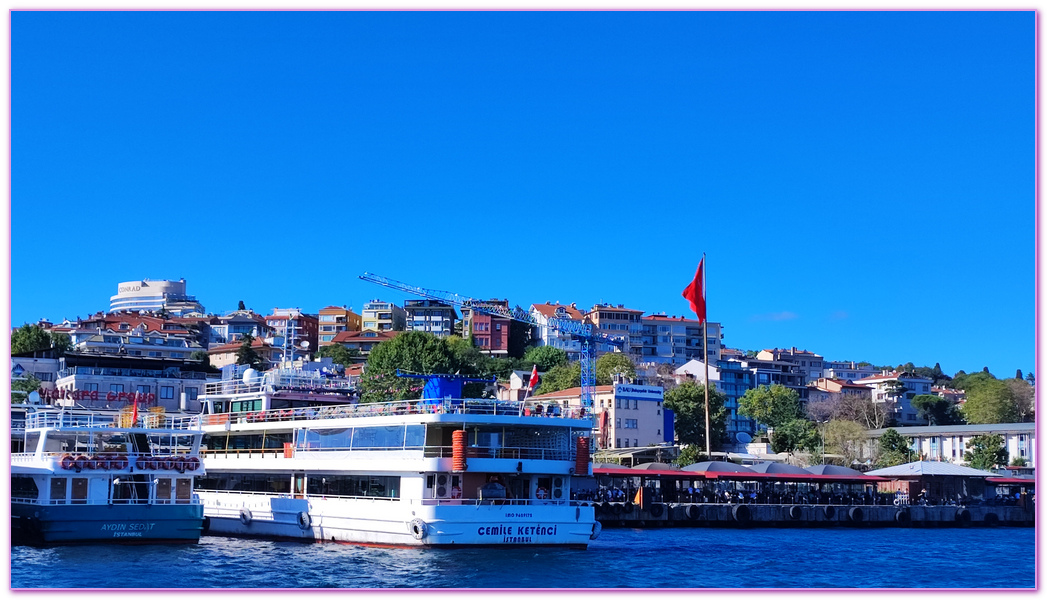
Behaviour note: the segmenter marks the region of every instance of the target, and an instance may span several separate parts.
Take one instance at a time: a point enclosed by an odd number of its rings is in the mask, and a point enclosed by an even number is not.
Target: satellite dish
[[[242,379],[245,384],[251,385],[257,382],[259,378],[259,372],[252,368],[247,368],[243,373]]]
[[[306,349],[309,347],[309,343],[308,341],[304,341],[302,342],[301,343],[301,347]]]
[[[28,396],[28,403],[30,404],[37,405],[41,403],[40,394],[36,391],[31,391]]]
[[[735,437],[736,437],[737,441],[743,444],[747,444],[752,441],[752,437],[748,433],[742,432],[738,432]]]

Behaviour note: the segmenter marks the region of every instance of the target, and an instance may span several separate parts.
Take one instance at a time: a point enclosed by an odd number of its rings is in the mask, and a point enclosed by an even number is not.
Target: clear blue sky
[[[940,365],[947,372],[988,368],[1001,378],[1035,370],[1035,15],[1029,12],[438,12],[231,12],[13,12],[12,17],[11,324],[104,311],[121,280],[186,278],[189,290],[213,313],[234,310],[239,299],[258,312],[294,305],[312,313],[329,304],[360,306],[375,297],[401,302],[406,296],[356,279],[364,271],[479,298],[501,297],[523,306],[536,302],[618,303],[650,313],[689,314],[682,292],[706,252],[709,319],[723,323],[726,345],[746,349],[798,346],[837,360]]]

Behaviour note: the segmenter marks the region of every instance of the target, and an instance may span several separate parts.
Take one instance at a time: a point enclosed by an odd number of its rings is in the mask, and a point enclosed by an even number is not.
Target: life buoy
[[[409,523],[408,528],[412,536],[417,540],[422,540],[427,536],[428,532],[427,524],[423,520],[415,518]]]
[[[79,471],[79,470],[84,469],[89,460],[87,456],[79,455],[74,460],[74,464],[75,468]]]
[[[901,501],[899,498],[895,498],[893,501],[893,505],[897,507],[901,505]]]
[[[186,460],[180,456],[173,459],[173,467],[181,473],[184,473],[186,469]]]
[[[200,466],[200,458],[193,456],[188,458],[186,461],[186,466],[187,470],[192,471],[196,471]]]
[[[462,492],[459,486],[453,486],[451,489],[451,493],[450,497],[453,499],[460,499],[462,496]]]
[[[242,524],[246,526],[252,522],[253,516],[250,510],[246,508],[240,510],[239,518]]]
[[[861,507],[851,507],[848,512],[848,517],[850,521],[857,522],[861,522],[864,516]]]
[[[797,505],[792,505],[789,510],[789,515],[790,519],[795,520],[799,520],[802,516],[802,512],[803,512],[801,507]]]
[[[311,525],[311,518],[307,511],[302,511],[297,514],[297,522],[300,529],[305,530],[309,529]]]
[[[602,524],[598,521],[594,521],[593,529],[590,535],[590,540],[595,540],[600,534],[602,530]]]
[[[649,512],[654,517],[660,517],[663,513],[664,509],[662,503],[656,503],[651,506]]]
[[[74,457],[68,454],[62,456],[60,460],[60,466],[62,469],[69,470],[74,467]]]
[[[542,487],[538,487],[535,495],[536,499],[541,500],[546,499],[548,495],[546,490]]]
[[[109,462],[107,456],[96,455],[92,456],[89,462],[90,468],[102,470],[107,470],[109,467]]]
[[[118,454],[110,460],[110,469],[117,470],[122,470],[127,468],[129,463],[127,456],[122,454]]]
[[[138,456],[135,463],[136,468],[140,470],[145,470],[149,468],[149,459],[145,456]]]
[[[635,505],[630,501],[626,501],[623,506],[623,511],[627,513],[633,511],[635,507]]]

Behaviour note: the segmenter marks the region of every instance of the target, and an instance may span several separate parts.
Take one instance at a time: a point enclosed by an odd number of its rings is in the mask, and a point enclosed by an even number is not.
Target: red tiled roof
[[[555,310],[556,312],[557,307],[563,307],[569,318],[575,320],[582,320],[584,315],[575,307],[559,304],[532,304],[531,307],[547,318],[551,318],[556,317]]]
[[[208,354],[220,354],[237,351],[242,345],[242,341],[238,340],[217,346],[208,349]],[[272,348],[273,346],[265,342],[264,339],[258,338],[254,338],[250,347],[259,349]]]
[[[383,331],[363,330],[361,331],[342,331],[336,334],[331,341],[333,343],[343,343],[351,341],[358,341],[362,340],[375,341],[385,341],[393,338],[401,332],[399,331]]]

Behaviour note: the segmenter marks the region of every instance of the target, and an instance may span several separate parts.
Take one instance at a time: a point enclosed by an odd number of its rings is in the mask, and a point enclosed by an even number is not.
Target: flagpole
[[[710,422],[709,399],[709,387],[710,383],[709,378],[708,353],[707,318],[707,289],[705,283],[705,270],[703,267],[702,274],[702,288],[705,304],[705,310],[706,316],[703,320],[703,362],[705,366],[705,421],[706,453],[707,459],[711,461],[711,439]],[[705,252],[702,259],[704,265]]]

